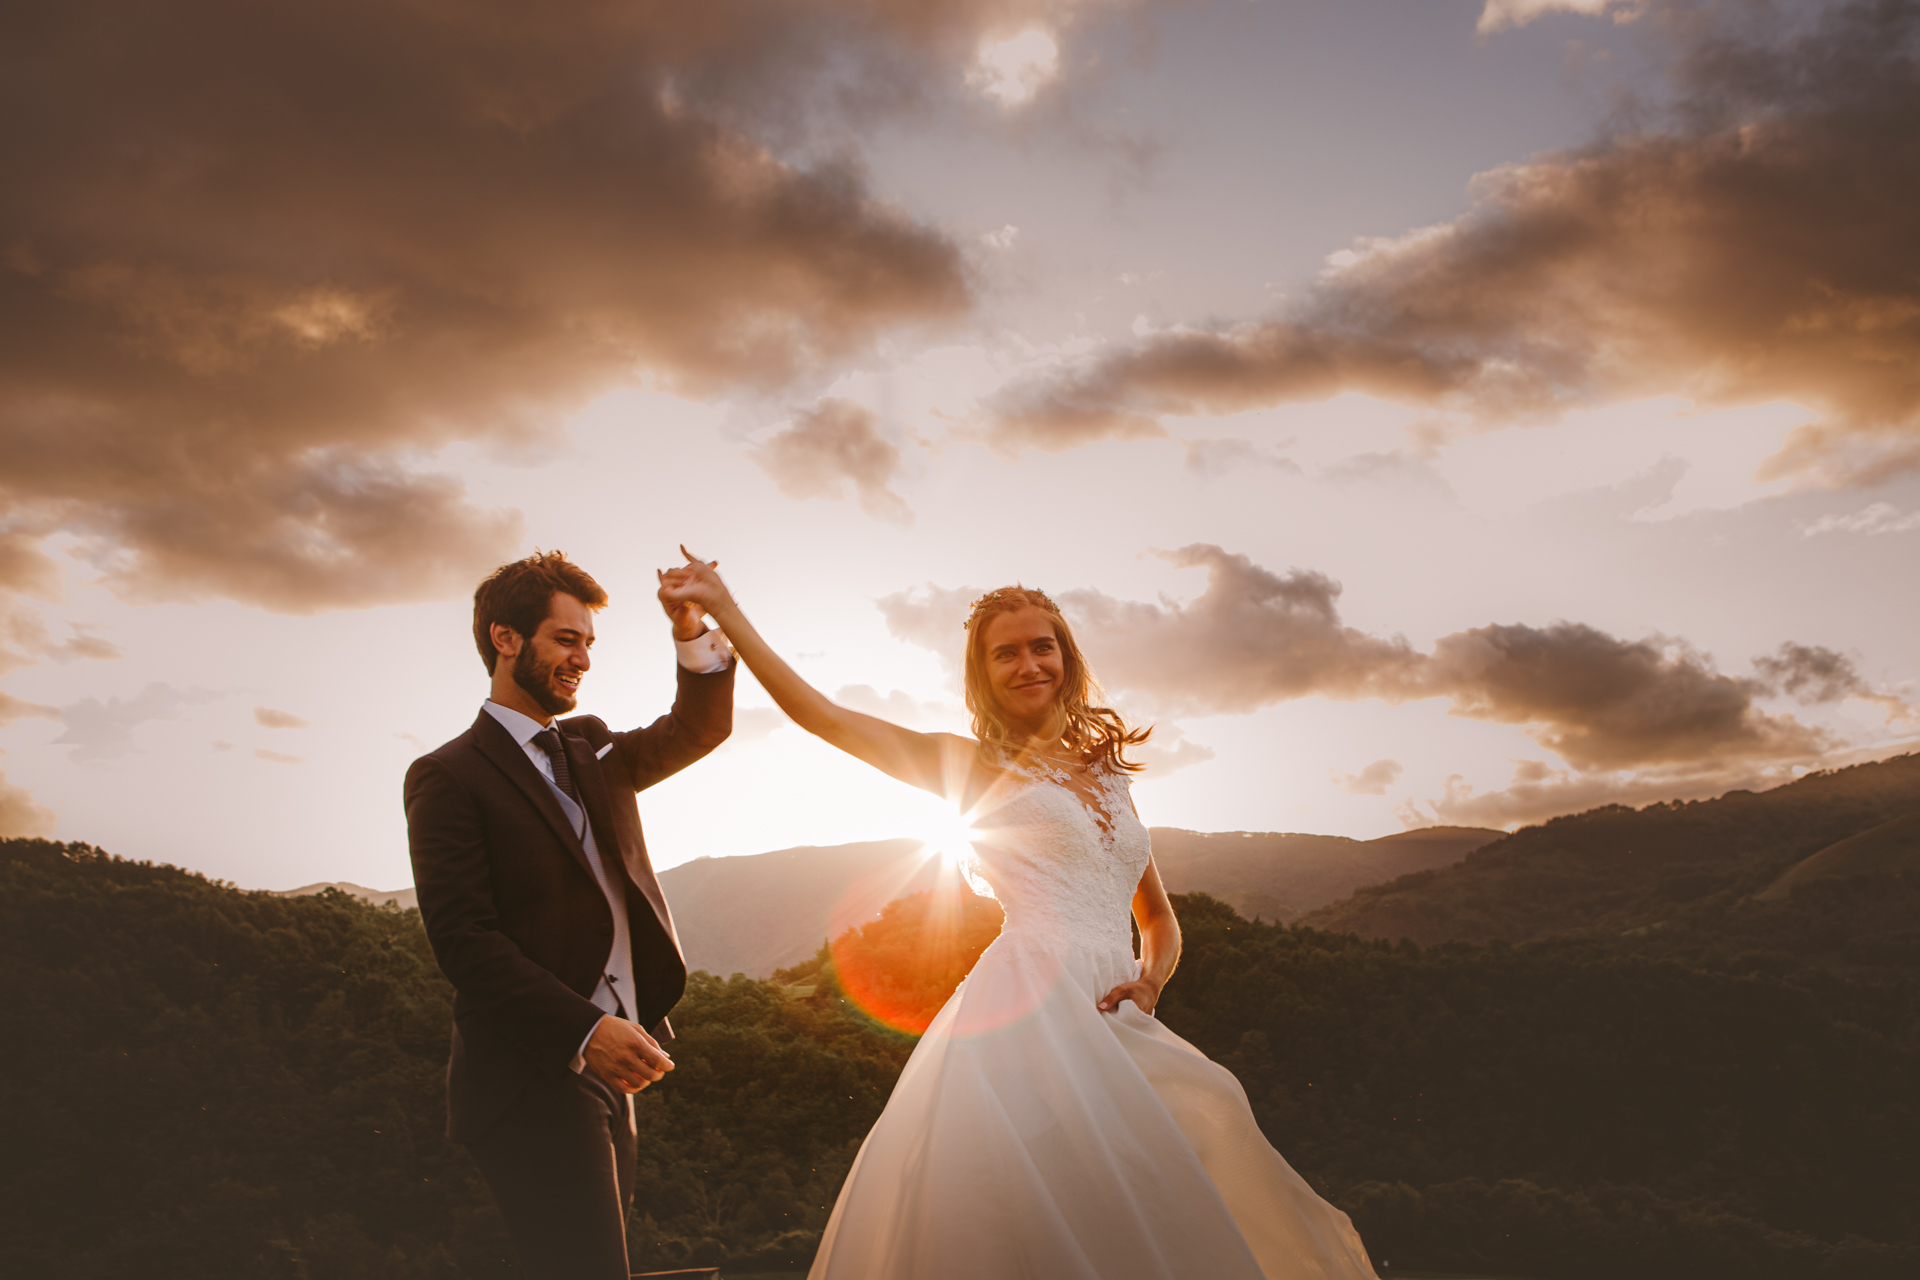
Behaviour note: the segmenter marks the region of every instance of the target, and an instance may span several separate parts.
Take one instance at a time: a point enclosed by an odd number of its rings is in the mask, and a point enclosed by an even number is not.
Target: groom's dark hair
[[[490,635],[493,623],[504,624],[523,637],[531,638],[549,614],[553,595],[564,592],[575,597],[591,609],[603,608],[609,599],[605,591],[588,573],[568,560],[562,551],[537,551],[531,556],[499,567],[478,585],[474,598],[473,631],[476,645],[489,674],[494,672],[499,654]]]

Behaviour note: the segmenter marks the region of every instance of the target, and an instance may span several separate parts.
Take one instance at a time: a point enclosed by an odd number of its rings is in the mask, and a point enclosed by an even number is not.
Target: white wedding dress
[[[1133,812],[1123,774],[1096,774],[1098,811],[1082,801],[1065,775],[1029,771],[982,820],[971,872],[986,881],[1006,912],[1004,928],[927,1029],[849,1172],[808,1277],[815,1280],[1373,1280],[1375,1274],[1349,1218],[1319,1197],[1264,1139],[1235,1077],[1127,1001],[1113,1014],[1095,1008],[1101,995],[1138,975],[1128,924],[1132,897],[1149,859],[1149,835]]]

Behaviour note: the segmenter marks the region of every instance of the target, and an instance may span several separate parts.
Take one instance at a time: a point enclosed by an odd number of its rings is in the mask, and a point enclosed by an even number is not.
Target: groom
[[[558,551],[501,566],[474,593],[474,639],[491,678],[490,695],[470,729],[410,766],[404,792],[418,902],[433,951],[456,991],[448,1087],[450,1137],[468,1146],[488,1183],[528,1275],[546,1280],[628,1280],[624,1225],[637,1156],[630,1097],[673,1068],[659,1041],[672,1038],[666,1015],[684,991],[686,971],[671,917],[645,848],[634,795],[710,752],[730,735],[734,675],[730,650],[689,605],[667,606],[678,651],[678,691],[672,711],[645,728],[617,734],[596,717],[553,718],[574,708],[606,592]]]

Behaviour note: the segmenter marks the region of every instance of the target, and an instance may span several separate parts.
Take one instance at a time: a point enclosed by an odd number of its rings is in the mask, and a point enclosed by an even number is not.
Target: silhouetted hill
[[[1621,940],[1416,948],[1249,921],[1197,893],[1177,899],[1187,951],[1157,1015],[1239,1077],[1260,1125],[1314,1188],[1350,1212],[1388,1276],[1419,1268],[1553,1280],[1901,1280],[1919,1273],[1920,985],[1823,973],[1780,976],[1735,956],[1686,961],[1635,954]],[[278,1276],[315,1280],[510,1280],[499,1220],[466,1155],[441,1136],[449,997],[414,913],[379,908],[334,891],[296,897],[240,891],[173,868],[125,862],[85,845],[0,840],[0,1113],[8,1118],[0,1181],[0,1275],[49,1280]],[[675,1014],[677,1071],[635,1099],[640,1155],[631,1232],[636,1270],[726,1264],[730,1271],[804,1270],[855,1149],[886,1100],[913,1040],[873,1025],[848,997],[922,1009],[938,1001],[990,930],[991,904],[967,897],[945,908],[921,895],[899,902],[781,984],[696,975]]]
[[[1796,864],[1756,897],[1763,902],[1786,898],[1795,890],[1816,880],[1874,875],[1902,877],[1920,869],[1920,810],[1836,842]]]
[[[737,972],[758,978],[809,959],[829,936],[875,917],[891,900],[930,887],[937,866],[917,840],[898,839],[823,847],[799,847],[756,855],[697,859],[659,873],[690,968],[727,976]]]
[[[1202,833],[1158,826],[1151,831],[1154,856],[1164,883],[1172,893],[1203,892],[1230,905],[1242,915],[1287,923],[1310,910],[1351,894],[1359,887],[1458,862],[1470,852],[1504,836],[1502,831],[1475,828],[1437,827],[1408,831],[1367,842],[1336,836],[1244,832]]]
[[[875,918],[889,901],[930,888],[938,868],[917,840],[896,840],[823,847],[801,847],[758,855],[698,859],[660,873],[691,970],[762,977],[809,960],[827,939]],[[1244,832],[1200,833],[1171,828],[1152,828],[1154,854],[1170,893],[1206,892],[1246,915],[1285,921],[1365,885],[1453,862],[1503,833],[1484,829],[1444,827],[1411,831],[1368,842],[1333,836]]]
[[[239,890],[172,867],[122,861],[84,844],[0,839],[0,1112],[7,1116],[0,1172],[0,1276],[53,1280],[120,1280],[124,1277],[285,1277],[300,1280],[510,1280],[518,1276],[496,1211],[468,1155],[443,1138],[451,993],[430,952],[417,912],[379,908],[337,891],[295,896]],[[798,1002],[770,984],[696,977],[674,1015],[678,1071],[634,1100],[641,1145],[639,1205],[629,1225],[637,1270],[739,1261],[748,1272],[806,1266],[858,1140],[876,1117],[912,1044],[834,1001]]]
[[[417,908],[417,894],[413,887],[389,891],[376,890],[350,882],[320,882],[290,890],[274,891],[280,897],[302,897],[333,890],[376,906],[395,906],[403,910]]]
[[[1840,843],[1920,810],[1920,754],[1807,776],[1763,793],[1736,791],[1714,800],[1657,804],[1638,810],[1612,806],[1552,820],[1478,849],[1457,866],[1409,875],[1309,913],[1300,922],[1316,928],[1418,942],[1524,940],[1556,935],[1637,938],[1660,948],[1711,946],[1779,951],[1846,965],[1920,967],[1920,878],[1890,874],[1886,858],[1839,854],[1836,874],[1806,876],[1772,901],[1756,897],[1792,868]],[[1887,834],[1854,848],[1890,849],[1908,828],[1889,825]]]

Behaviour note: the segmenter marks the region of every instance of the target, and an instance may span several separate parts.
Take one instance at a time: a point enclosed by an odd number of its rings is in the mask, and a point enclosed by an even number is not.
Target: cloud
[[[1826,516],[1803,527],[1803,536],[1810,537],[1837,532],[1876,535],[1911,531],[1920,528],[1920,512],[1903,514],[1892,504],[1877,501],[1853,513]]]
[[[1861,674],[1851,658],[1828,648],[1785,642],[1773,654],[1757,657],[1753,663],[1759,681],[1770,691],[1783,694],[1807,705],[1832,703],[1851,698],[1877,705],[1886,713],[1889,722],[1920,722],[1920,709],[1895,692],[1876,689]]]
[[[135,751],[131,731],[148,722],[176,719],[188,707],[212,702],[223,696],[216,692],[202,689],[181,690],[163,683],[152,683],[132,698],[111,697],[105,701],[87,697],[60,710],[66,730],[51,745],[75,745],[71,760],[88,763],[114,759]]]
[[[72,636],[58,640],[49,629],[41,610],[0,593],[0,674],[47,661],[63,662],[81,659],[104,660],[118,658],[121,652],[116,646],[92,634],[83,626],[71,626]]]
[[[1165,777],[1176,771],[1214,759],[1217,755],[1212,748],[1185,738],[1183,730],[1175,725],[1161,723],[1153,726],[1153,736],[1147,743],[1129,749],[1129,755],[1147,766],[1149,778]]]
[[[834,701],[853,710],[920,731],[964,731],[968,718],[964,707],[956,702],[928,701],[917,699],[901,690],[893,689],[883,695],[871,686],[860,684],[840,687],[833,695]]]
[[[0,521],[32,528],[0,546],[0,576],[26,541],[65,531],[117,591],[139,600],[216,596],[298,613],[447,594],[514,551],[524,534],[517,514],[478,508],[457,482],[432,470],[438,450],[464,440],[535,456],[570,410],[639,375],[687,394],[779,387],[860,350],[899,326],[950,320],[971,306],[962,253],[947,235],[878,200],[852,161],[786,159],[751,129],[782,120],[804,134],[808,103],[907,93],[935,67],[957,76],[986,27],[1041,6],[717,3],[643,7],[605,3],[475,9],[348,3],[268,12],[233,0],[190,0],[163,13],[80,1],[21,29],[0,53],[8,175],[0,258]]]
[[[32,792],[9,781],[0,773],[0,838],[51,837],[56,829],[57,813],[32,799]]]
[[[1165,714],[1238,713],[1280,701],[1318,694],[1353,698],[1401,694],[1423,661],[1402,638],[1381,639],[1342,625],[1336,606],[1342,588],[1323,574],[1297,568],[1281,576],[1209,543],[1158,554],[1179,567],[1206,567],[1209,585],[1191,603],[1121,601],[1087,588],[1055,594],[1106,686],[1135,695]]]
[[[1331,774],[1333,780],[1347,795],[1363,795],[1382,796],[1403,772],[1403,768],[1397,761],[1390,759],[1380,759],[1366,766],[1357,774]]]
[[[1655,29],[1673,45],[1673,100],[1658,113],[1623,113],[1630,122],[1589,147],[1542,156],[1479,176],[1472,211],[1455,221],[1343,249],[1295,308],[1230,326],[1162,330],[1006,388],[992,404],[991,438],[1002,451],[1067,449],[1099,440],[1161,436],[1166,416],[1217,415],[1354,391],[1419,405],[1447,416],[1453,430],[1481,430],[1552,419],[1568,408],[1673,394],[1714,406],[1791,400],[1821,416],[1795,431],[1759,475],[1827,484],[1868,483],[1920,464],[1920,243],[1911,233],[1912,210],[1920,199],[1920,5],[1862,0],[1775,22],[1763,6],[1661,3]],[[1490,6],[1488,14],[1520,16],[1546,5]]]
[[[966,75],[966,82],[982,94],[1009,108],[1024,105],[1059,74],[1059,47],[1051,33],[1038,28],[1030,28],[1010,36],[986,38],[979,44],[975,60]]]
[[[863,406],[844,399],[826,398],[751,453],[754,460],[773,480],[783,494],[798,499],[843,499],[851,486],[864,511],[877,518],[903,522],[913,519],[909,506],[887,486],[901,473],[901,450],[880,432],[875,415]]]
[[[303,729],[311,727],[311,722],[289,712],[257,705],[253,710],[253,716],[256,723],[262,727],[273,729]]]
[[[70,625],[71,636],[56,639],[41,610],[22,598],[57,599],[60,578],[54,562],[18,531],[0,531],[0,675],[44,661],[100,660],[120,657],[119,649],[93,634],[83,625]],[[0,773],[0,837],[51,834],[57,815]],[[62,712],[51,706],[30,702],[0,690],[0,727],[23,718],[59,718]]]
[[[1649,6],[1649,0],[1487,0],[1475,29],[1483,36],[1504,30],[1522,27],[1547,14],[1556,12],[1596,16],[1609,15],[1617,22],[1630,21],[1644,14]]]
[[[36,718],[57,719],[60,715],[59,709],[46,705],[29,702],[0,691],[0,728],[24,718]]]
[[[964,626],[972,604],[986,589],[977,587],[941,588],[931,583],[919,588],[890,594],[875,601],[892,635],[936,653],[951,672],[958,673],[964,650],[965,636]]]
[[[264,762],[287,765],[297,765],[305,762],[305,757],[287,754],[263,748],[255,748],[252,753],[255,758]]]
[[[1790,782],[1797,774],[1787,765],[1744,767],[1736,761],[1725,765],[1705,761],[1696,768],[1658,769],[1621,773],[1580,773],[1554,768],[1540,761],[1518,761],[1508,787],[1481,794],[1458,774],[1446,779],[1443,796],[1422,804],[1408,799],[1394,806],[1395,814],[1405,826],[1460,825],[1507,829],[1609,804],[1633,806],[1717,797],[1735,789],[1760,790]]]
[[[1303,473],[1298,464],[1274,449],[1263,449],[1244,439],[1232,438],[1193,438],[1184,441],[1187,469],[1205,479],[1215,479],[1248,469],[1270,469],[1297,476]]]
[[[1582,774],[1691,767],[1708,760],[1748,769],[1757,763],[1811,759],[1836,744],[1828,732],[1758,707],[1767,680],[1730,677],[1683,641],[1662,637],[1626,641],[1581,623],[1495,624],[1443,636],[1424,654],[1400,637],[1384,638],[1344,625],[1337,606],[1342,587],[1322,573],[1295,568],[1282,575],[1213,544],[1196,544],[1160,555],[1176,566],[1206,569],[1206,588],[1191,601],[1127,602],[1087,588],[1054,594],[1108,690],[1164,715],[1238,714],[1302,697],[1399,702],[1445,697],[1454,715],[1520,727]],[[975,591],[931,587],[884,597],[879,603],[892,634],[935,651],[953,670],[962,651],[959,624]]]
[[[733,714],[733,727],[727,745],[734,747],[746,746],[764,739],[776,730],[791,724],[790,719],[775,707],[736,707]]]

